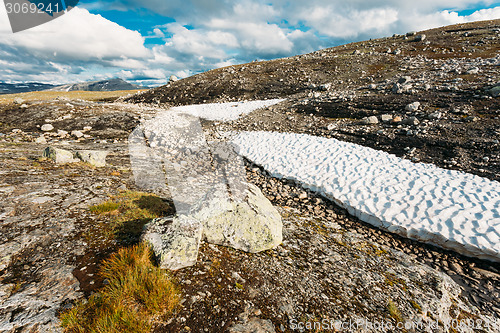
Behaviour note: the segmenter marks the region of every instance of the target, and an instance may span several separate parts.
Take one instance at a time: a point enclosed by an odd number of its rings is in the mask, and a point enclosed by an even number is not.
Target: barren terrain
[[[119,248],[137,243],[144,219],[130,219],[115,229],[113,214],[96,215],[88,208],[128,191],[137,191],[130,168],[127,140],[129,134],[140,122],[173,105],[253,99],[286,98],[285,102],[227,123],[202,121],[207,135],[226,130],[258,130],[295,132],[335,138],[383,150],[412,160],[477,174],[496,181],[500,181],[500,101],[493,88],[499,83],[500,20],[448,27],[347,45],[290,58],[228,67],[197,75],[132,97],[127,100],[109,101],[128,94],[91,93],[78,96],[55,92],[41,99],[36,95],[6,96],[0,108],[0,332],[37,332],[60,331],[58,319],[60,313],[99,290],[106,283],[97,273],[100,263]],[[393,323],[420,320],[430,323],[440,314],[457,319],[500,321],[500,266],[402,238],[364,224],[330,201],[293,183],[273,178],[258,166],[247,163],[247,180],[259,186],[283,216],[284,243],[276,249],[258,254],[250,254],[204,243],[195,266],[172,273],[182,293],[182,301],[173,318],[158,318],[154,332],[292,332],[294,323],[365,319]],[[84,163],[60,165],[41,157],[47,145],[72,150],[108,150],[107,167],[96,168]],[[170,198],[159,198],[165,206],[165,214],[174,213]],[[472,331],[493,332],[492,328],[483,326]],[[446,332],[442,321],[433,332]],[[53,129],[45,132],[41,129],[44,124],[51,124]]]

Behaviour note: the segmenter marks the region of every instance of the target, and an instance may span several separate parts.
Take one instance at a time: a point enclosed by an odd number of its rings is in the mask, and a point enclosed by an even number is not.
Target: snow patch
[[[330,139],[301,134],[261,132],[244,132],[237,135],[232,141],[240,147],[240,154],[269,171],[274,177],[293,179],[309,189],[319,192],[337,203],[362,220],[375,226],[403,236],[457,251],[463,254],[493,261],[500,261],[500,183],[467,173],[442,169],[430,164],[414,163],[387,153],[358,145]]]
[[[228,121],[237,120],[242,115],[248,114],[258,109],[268,107],[284,101],[284,99],[271,99],[273,100],[249,101],[243,102],[221,103],[202,104],[174,107],[169,110],[176,111],[198,117],[203,119],[215,121]]]

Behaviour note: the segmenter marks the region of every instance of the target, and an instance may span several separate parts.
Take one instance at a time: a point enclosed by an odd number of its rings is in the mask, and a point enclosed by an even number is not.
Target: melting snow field
[[[174,107],[170,109],[208,120],[219,121],[227,121],[236,120],[241,116],[249,113],[257,109],[271,106],[285,100],[283,99],[274,99],[270,100],[252,101],[243,102],[221,103],[203,104]]]
[[[244,132],[237,135],[233,142],[239,146],[240,154],[266,169],[275,177],[292,179],[299,182],[305,187],[321,193],[336,202],[363,221],[406,237],[433,244],[468,255],[500,262],[500,183],[466,173],[442,169],[429,164],[415,164],[409,161],[384,152],[361,146],[336,140],[300,134],[260,132]]]
[[[384,152],[342,141],[300,134],[260,132],[245,132],[236,135],[233,141],[240,147],[240,154],[269,171],[273,176],[295,180],[307,188],[320,193],[334,201],[365,222],[406,237],[433,244],[468,255],[500,262],[500,183],[467,173],[442,169],[430,164],[416,164]],[[213,121],[232,121],[259,108],[268,107],[284,100],[276,99],[260,101],[207,104],[176,107],[171,109]]]

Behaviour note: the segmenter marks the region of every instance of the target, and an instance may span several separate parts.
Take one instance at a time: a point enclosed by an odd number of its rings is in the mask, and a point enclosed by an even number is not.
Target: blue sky
[[[305,1],[263,0],[83,0],[72,10],[61,17],[43,25],[15,34],[11,32],[4,5],[0,4],[0,81],[9,82],[37,81],[51,83],[63,83],[119,77],[135,83],[152,86],[166,83],[171,75],[185,77],[203,71],[229,65],[301,54],[346,43],[463,22],[500,18],[500,2],[488,0],[421,0],[417,1],[395,0],[311,0]]]

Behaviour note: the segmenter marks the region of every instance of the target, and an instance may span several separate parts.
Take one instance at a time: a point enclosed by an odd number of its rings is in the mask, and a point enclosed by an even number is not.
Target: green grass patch
[[[120,207],[120,204],[116,202],[109,201],[98,205],[92,206],[89,208],[91,212],[98,214],[103,214],[115,211]]]
[[[137,243],[139,237],[142,231],[143,226],[152,219],[170,215],[172,215],[175,211],[172,203],[155,196],[148,193],[132,191],[126,191],[113,196],[107,201],[98,205],[89,207],[90,211],[96,214],[109,216],[112,222],[107,229],[102,231],[110,237],[114,237],[129,244]]]
[[[155,321],[167,319],[179,305],[180,293],[168,274],[153,264],[152,253],[148,246],[142,244],[129,248],[123,248],[104,262],[99,274],[110,282],[100,292],[92,295],[88,301],[80,303],[61,315],[61,324],[65,331],[71,333],[88,333],[148,332],[152,330]]]

